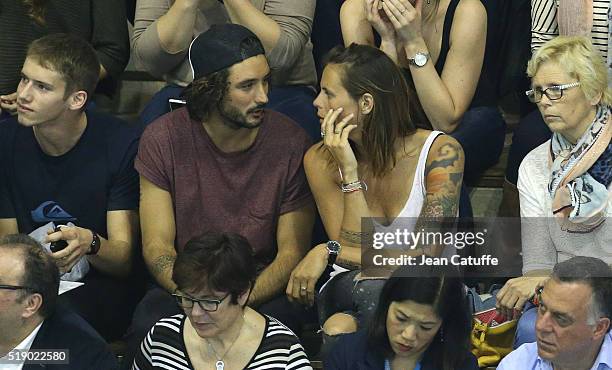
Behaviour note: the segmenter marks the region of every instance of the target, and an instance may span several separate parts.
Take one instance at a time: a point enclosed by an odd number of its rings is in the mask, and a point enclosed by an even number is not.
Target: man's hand
[[[17,94],[16,92],[8,95],[0,95],[0,112],[5,111],[14,116],[17,112]]]
[[[88,251],[93,239],[93,235],[91,230],[78,227],[60,226],[60,231],[54,232],[52,229],[48,231],[47,242],[51,242],[60,240],[64,240],[69,244],[62,250],[51,254],[55,261],[55,262],[59,269],[61,274],[63,274],[70,271],[74,266]]]
[[[515,319],[519,317],[522,312],[525,303],[534,296],[536,288],[542,286],[549,277],[519,277],[508,280],[506,283],[498,293],[496,307],[499,312],[509,319]]]
[[[328,252],[325,244],[319,244],[310,251],[292,272],[287,286],[286,293],[291,301],[296,301],[300,303],[312,306],[314,304],[315,290],[315,285],[327,267]]]

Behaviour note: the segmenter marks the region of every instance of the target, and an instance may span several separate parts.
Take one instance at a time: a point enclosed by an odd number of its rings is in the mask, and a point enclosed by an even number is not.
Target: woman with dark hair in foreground
[[[397,269],[382,289],[376,311],[368,329],[342,337],[326,359],[324,368],[331,370],[351,369],[420,370],[477,370],[478,366],[475,358],[469,351],[470,317],[462,281],[451,271],[428,271],[416,273],[413,266]],[[421,277],[407,277],[419,275]]]

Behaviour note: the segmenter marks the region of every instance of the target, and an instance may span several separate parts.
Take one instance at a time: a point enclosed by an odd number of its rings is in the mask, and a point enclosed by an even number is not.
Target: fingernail
[[[339,110],[337,111],[343,111],[343,108],[341,107],[337,109]]]

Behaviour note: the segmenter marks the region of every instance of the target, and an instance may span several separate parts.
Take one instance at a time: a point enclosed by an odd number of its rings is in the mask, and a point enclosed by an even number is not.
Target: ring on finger
[[[323,137],[324,139],[325,133],[324,131],[320,131],[320,135],[322,139]]]

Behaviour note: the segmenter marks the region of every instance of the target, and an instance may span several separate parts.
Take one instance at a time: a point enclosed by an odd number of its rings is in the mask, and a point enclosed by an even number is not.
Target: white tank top
[[[425,171],[426,163],[429,151],[434,141],[438,136],[444,133],[440,131],[432,131],[427,138],[420,153],[414,177],[410,194],[404,206],[400,212],[390,225],[386,226],[376,223],[376,231],[389,231],[386,229],[393,229],[397,227],[396,223],[401,221],[403,229],[413,230],[415,223],[421,212],[426,196],[426,190]],[[404,218],[411,218],[409,219],[402,219]]]

